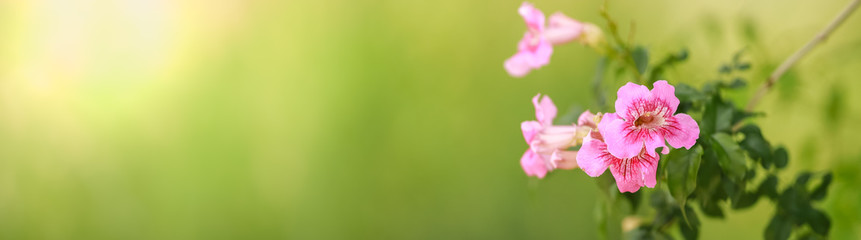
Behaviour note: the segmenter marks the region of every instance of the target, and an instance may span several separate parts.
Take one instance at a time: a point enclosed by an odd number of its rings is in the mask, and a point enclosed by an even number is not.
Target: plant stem
[[[618,32],[618,27],[616,23],[609,15],[607,10],[607,6],[609,1],[605,0],[603,5],[600,10],[600,14],[607,21],[608,27],[610,34],[622,50],[622,54],[621,59],[625,64],[631,68],[634,75],[638,83],[643,83],[642,75],[636,65],[634,61],[632,53],[627,43],[621,37]],[[630,38],[633,38],[632,31]]]
[[[811,40],[787,59],[771,74],[767,80],[759,89],[749,102],[746,108],[748,112],[752,111],[761,99],[773,86],[787,70],[803,57],[817,45],[827,39],[830,34],[845,21],[852,12],[858,7],[861,0],[853,0],[839,15]]]
[[[854,11],[858,7],[861,0],[852,0],[849,5],[844,8],[836,18],[832,20],[829,24],[812,39],[783,62],[774,70],[763,85],[759,88],[746,107],[746,112],[751,112],[761,100],[777,82],[784,73],[816,46],[827,39]],[[733,131],[737,131],[741,126],[743,122],[739,122],[733,127]]]

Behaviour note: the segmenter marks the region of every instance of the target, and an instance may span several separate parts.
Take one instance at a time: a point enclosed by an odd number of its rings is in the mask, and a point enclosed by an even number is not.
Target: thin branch
[[[858,7],[861,0],[852,0],[852,2],[842,10],[838,16],[833,20],[820,32],[812,39],[783,62],[772,73],[764,84],[759,88],[746,107],[746,112],[751,112],[756,106],[765,94],[775,85],[782,75],[798,61],[802,58],[816,46],[827,39],[854,11]],[[733,127],[733,130],[738,130],[741,126],[741,121]]]
[[[747,111],[752,111],[761,99],[781,77],[785,72],[817,45],[827,39],[831,33],[845,21],[852,12],[858,7],[861,0],[853,0],[831,23],[806,44],[783,62],[769,77],[765,83],[761,86],[757,92],[749,102],[746,108]]]
[[[604,4],[600,9],[600,13],[603,18],[607,21],[609,31],[611,36],[622,49],[622,53],[621,60],[632,69],[633,74],[637,81],[637,82],[643,83],[643,78],[633,58],[633,55],[630,49],[630,43],[623,40],[618,31],[618,26],[616,22],[610,17],[607,9],[608,7],[608,1],[604,0]]]

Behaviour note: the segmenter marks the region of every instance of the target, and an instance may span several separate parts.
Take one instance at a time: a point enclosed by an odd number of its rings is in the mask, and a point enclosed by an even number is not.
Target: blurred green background
[[[594,207],[600,197],[593,180],[578,170],[557,172],[542,180],[526,178],[518,162],[526,148],[518,124],[535,116],[529,99],[538,92],[551,95],[561,113],[596,107],[590,83],[598,55],[591,50],[575,44],[556,48],[551,64],[522,79],[510,78],[501,63],[513,54],[525,28],[516,10],[521,1],[405,0],[244,1],[162,0],[97,1],[0,0],[0,239],[488,239],[597,238]],[[834,239],[861,239],[861,176],[861,125],[861,80],[861,16],[855,15],[824,44],[798,64],[758,108],[767,115],[759,120],[766,138],[791,150],[790,174],[781,177],[786,183],[797,171],[835,169],[837,180],[824,205],[832,218]],[[627,34],[632,21],[636,22],[634,40],[650,48],[654,59],[687,46],[691,59],[668,73],[670,82],[698,85],[717,76],[716,68],[744,47],[754,70],[746,77],[754,80],[735,99],[743,103],[771,70],[830,21],[847,2],[790,0],[658,1],[612,0],[610,10]],[[702,239],[758,239],[773,212],[769,202],[761,200],[754,208],[730,214],[725,220],[709,219],[703,224]],[[602,1],[532,1],[548,15],[556,11],[604,26],[597,13]],[[610,94],[626,80],[620,79],[605,89]]]

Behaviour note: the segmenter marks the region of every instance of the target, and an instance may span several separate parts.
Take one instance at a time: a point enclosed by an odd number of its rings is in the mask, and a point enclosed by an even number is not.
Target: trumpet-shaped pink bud
[[[536,69],[548,64],[553,51],[552,45],[556,45],[566,43],[578,38],[582,32],[583,24],[560,13],[553,14],[550,19],[550,26],[545,28],[545,18],[543,13],[539,10],[533,7],[530,3],[524,2],[518,10],[519,13],[523,18],[527,26],[527,31],[522,39],[518,42],[518,52],[514,55],[505,61],[504,66],[510,75],[516,77],[523,77],[533,69]]]
[[[544,34],[548,41],[553,45],[558,45],[570,42],[579,38],[584,28],[584,24],[561,13],[557,12],[549,17],[549,24]]]
[[[640,156],[644,147],[648,154],[656,156],[655,148],[664,147],[664,153],[668,152],[665,141],[675,148],[685,147],[689,149],[694,145],[699,135],[699,128],[696,122],[687,114],[675,114],[679,101],[674,94],[674,87],[662,80],[654,83],[654,88],[650,91],[645,86],[629,83],[619,89],[617,94],[618,98],[615,103],[616,114],[605,114],[597,127],[603,137],[609,151],[613,156],[624,159]]]
[[[655,155],[651,155],[642,148],[638,154],[629,158],[620,158],[616,157],[609,152],[605,143],[600,140],[600,133],[598,139],[588,135],[584,140],[584,142],[577,155],[576,160],[579,167],[588,175],[592,177],[597,177],[603,174],[609,166],[620,192],[636,192],[643,186],[653,188],[656,183],[656,173],[659,158]]]
[[[542,99],[540,94],[531,99],[536,110],[536,121],[526,121],[521,124],[521,129],[525,140],[530,147],[524,154],[521,159],[521,164],[527,175],[542,178],[550,171],[557,168],[568,169],[572,169],[577,167],[576,160],[577,151],[568,151],[567,149],[577,144],[578,127],[573,125],[553,125],[552,123],[557,113],[557,109],[550,98],[545,95]]]

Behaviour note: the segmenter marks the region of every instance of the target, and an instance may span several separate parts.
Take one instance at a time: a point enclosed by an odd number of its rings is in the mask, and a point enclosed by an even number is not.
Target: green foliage
[[[789,154],[785,147],[773,147],[756,124],[742,122],[746,119],[758,115],[743,110],[723,97],[724,93],[747,87],[746,81],[734,74],[751,68],[751,64],[742,60],[742,50],[733,55],[732,61],[721,66],[718,71],[724,79],[706,83],[699,89],[683,84],[676,84],[676,94],[680,101],[678,110],[696,117],[701,130],[697,143],[692,149],[674,149],[660,161],[659,176],[666,181],[666,190],[659,188],[650,194],[650,204],[656,211],[654,220],[643,224],[629,232],[628,236],[635,239],[667,239],[669,226],[678,226],[679,233],[686,239],[696,239],[699,235],[699,217],[692,207],[698,205],[701,213],[708,217],[725,218],[725,207],[735,210],[753,207],[761,198],[775,203],[775,213],[764,232],[765,239],[787,239],[795,233],[807,239],[827,238],[831,224],[828,215],[813,205],[824,199],[833,178],[831,173],[816,174],[803,172],[796,178],[794,183],[782,189],[777,174],[789,164]],[[650,81],[660,70],[655,69],[675,60],[666,60],[651,67]]]
[[[814,206],[815,202],[824,200],[833,177],[830,173],[819,174],[803,173],[796,178],[795,183],[783,188],[777,174],[789,165],[789,155],[786,148],[772,146],[757,124],[744,121],[759,114],[743,110],[724,96],[748,86],[745,73],[753,68],[752,63],[744,59],[745,49],[734,52],[730,60],[719,66],[716,79],[705,83],[700,89],[681,83],[675,85],[675,94],[679,98],[678,113],[686,113],[694,117],[700,128],[700,135],[695,145],[689,149],[675,149],[661,158],[657,175],[666,182],[648,194],[649,204],[654,210],[654,219],[642,222],[636,227],[627,231],[627,237],[633,239],[672,239],[671,228],[677,226],[681,236],[688,240],[699,238],[700,219],[693,206],[698,206],[701,213],[707,217],[725,218],[725,211],[751,208],[761,199],[773,202],[775,207],[774,215],[764,231],[765,239],[787,239],[794,234],[808,239],[827,238],[831,224],[828,215]],[[607,21],[614,45],[610,46],[607,61],[616,61],[616,76],[629,76],[621,74],[626,71],[640,84],[650,85],[663,78],[667,69],[687,60],[689,53],[685,48],[650,64],[650,51],[642,46],[634,46],[621,38],[616,24],[603,8],[601,14]],[[599,179],[599,186],[609,197],[611,204],[618,205],[619,199],[625,198],[631,205],[632,212],[638,212],[643,190],[633,194],[620,194],[614,190],[613,180],[605,175]],[[838,119],[843,96],[836,96],[829,103],[825,113],[831,119]],[[611,232],[607,221],[601,221],[602,227],[606,233]],[[756,35],[749,34],[748,39],[754,42]],[[604,71],[602,61],[598,69]],[[746,23],[749,28],[753,28],[753,23]],[[819,182],[814,187],[810,182]],[[603,216],[612,213],[608,210]]]

